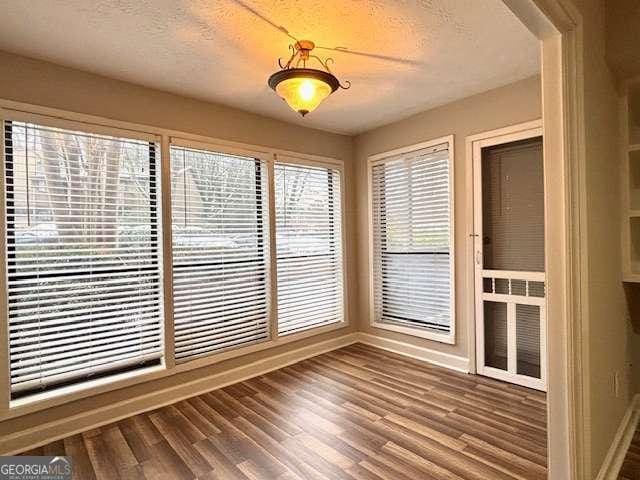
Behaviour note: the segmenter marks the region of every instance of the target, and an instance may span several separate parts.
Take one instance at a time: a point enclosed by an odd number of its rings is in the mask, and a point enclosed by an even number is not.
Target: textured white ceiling
[[[538,42],[499,0],[61,0],[4,0],[0,17],[0,49],[172,92],[228,105],[288,121],[337,132],[353,134],[406,117],[414,113],[533,75],[539,71]],[[354,53],[324,50],[314,52],[335,58],[333,69],[339,79],[352,81],[352,88],[333,95],[314,112],[303,119],[289,109],[266,85],[267,78],[277,67],[277,57],[287,57],[290,40],[277,26],[283,26],[298,38],[307,38],[327,47],[345,47]],[[396,62],[381,57],[399,58]]]

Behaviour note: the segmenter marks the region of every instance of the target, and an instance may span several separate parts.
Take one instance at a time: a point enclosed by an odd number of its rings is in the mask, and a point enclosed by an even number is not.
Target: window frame
[[[454,134],[449,135],[372,155],[367,158],[367,203],[368,225],[368,266],[369,286],[368,290],[369,298],[369,326],[373,328],[382,329],[451,345],[456,344],[456,290],[455,207],[455,175]],[[451,320],[449,332],[441,333],[431,329],[385,323],[375,321],[375,304],[374,251],[373,190],[373,173],[374,167],[395,160],[397,156],[436,146],[447,144],[449,155],[449,189],[450,251],[450,304]]]
[[[161,356],[156,364],[109,374],[100,375],[93,379],[75,382],[60,386],[53,386],[50,390],[26,395],[13,400],[9,391],[10,406],[20,405],[24,402],[30,402],[32,398],[46,397],[58,391],[73,391],[79,386],[85,384],[101,384],[103,380],[136,375],[162,368],[164,364],[164,341],[165,309],[163,287],[164,266],[161,249],[162,227],[162,215],[161,200],[162,196],[160,172],[163,160],[161,154],[160,137],[137,138],[121,130],[109,130],[109,134],[95,130],[85,129],[83,124],[67,121],[60,121],[33,115],[11,114],[11,118],[0,117],[3,127],[2,141],[4,169],[0,175],[2,179],[2,208],[0,212],[3,216],[2,231],[3,241],[6,245],[3,250],[5,254],[4,260],[5,274],[1,285],[5,292],[7,319],[4,323],[8,325],[8,284],[9,274],[15,262],[15,232],[10,236],[7,227],[12,223],[5,220],[13,217],[14,204],[10,210],[6,208],[9,201],[5,201],[4,195],[8,195],[5,173],[10,165],[13,171],[13,153],[10,158],[6,153],[6,133],[7,123],[12,130],[15,123],[35,124],[47,128],[58,128],[66,130],[99,135],[108,135],[117,138],[141,140],[146,143],[149,150],[149,217],[152,226],[155,221],[156,233],[151,235],[151,243],[157,246],[150,248],[150,255],[154,258],[159,280],[158,284],[159,302],[159,336]],[[100,273],[121,274],[128,271],[124,268],[111,267]],[[50,274],[51,279],[71,277],[77,273],[66,273]],[[8,363],[9,379],[9,389],[11,389],[10,377],[11,371]],[[11,360],[8,350],[7,361]],[[135,273],[135,268],[127,270]]]
[[[347,271],[346,248],[345,178],[344,169],[344,162],[328,158],[322,159],[320,157],[312,158],[289,154],[275,154],[270,169],[273,181],[269,185],[275,187],[275,179],[274,170],[275,163],[316,167],[336,170],[339,176],[340,186],[340,208],[341,242],[342,276],[342,320],[331,324],[309,327],[297,332],[282,335],[278,334],[277,322],[274,322],[275,333],[273,332],[276,338],[287,338],[299,336],[304,338],[306,332],[323,331],[331,331],[349,325],[348,312]],[[272,305],[276,316],[278,307],[277,284],[277,234],[275,226],[276,221],[275,202],[275,192],[270,196],[271,218],[273,224],[272,249],[273,273],[272,278],[274,282],[272,289],[274,297]]]
[[[172,136],[169,141],[169,155],[171,147],[199,150],[216,154],[253,158],[256,163],[260,165],[259,174],[265,178],[266,184],[266,192],[259,192],[267,195],[267,218],[269,222],[265,222],[264,215],[259,223],[262,230],[270,233],[263,235],[262,241],[268,240],[269,246],[269,260],[273,254],[272,240],[270,234],[271,212],[271,197],[270,193],[272,180],[272,169],[270,165],[270,155],[264,152],[242,148],[231,148],[222,145],[200,141],[192,141],[178,137]],[[175,353],[172,360],[175,369],[183,370],[183,366],[213,357],[224,359],[223,354],[256,346],[269,342],[273,339],[271,327],[275,320],[270,292],[266,292],[269,299],[267,318],[267,328],[268,334],[267,338],[258,341],[244,346],[226,348],[215,353],[206,354],[180,363],[175,363]],[[168,199],[170,214],[168,218],[169,241],[171,245],[171,266],[170,270],[171,280],[171,296],[172,328],[174,327],[173,318],[173,275],[174,271],[173,264],[173,242],[172,231],[173,215],[171,210],[172,194],[165,195]],[[268,264],[267,284],[270,288],[274,277],[271,273],[271,264]],[[172,348],[176,348],[173,335],[167,342],[172,344]],[[169,176],[171,168],[171,158],[169,158]],[[209,364],[205,360],[202,365]],[[171,176],[168,183],[171,184]]]
[[[9,354],[7,312],[8,305],[7,290],[8,268],[5,212],[6,202],[0,202],[0,250],[4,253],[0,258],[0,290],[0,308],[5,320],[0,323],[0,421],[21,416],[77,400],[215,364],[230,359],[273,348],[343,328],[350,324],[346,278],[346,230],[344,202],[342,210],[343,298],[344,322],[325,325],[280,337],[277,333],[277,295],[276,291],[274,165],[276,158],[286,158],[287,163],[296,162],[305,165],[329,166],[339,171],[344,186],[344,162],[338,159],[231,141],[164,128],[139,124],[8,100],[0,99],[0,121],[13,120],[78,131],[155,142],[158,146],[156,150],[157,183],[158,206],[160,215],[158,221],[158,237],[163,249],[160,255],[164,314],[161,335],[163,354],[161,364],[54,389],[15,400],[10,399]],[[170,149],[171,145],[202,149],[231,155],[250,156],[263,160],[266,166],[262,174],[267,176],[269,223],[263,227],[269,229],[271,299],[269,321],[270,336],[268,340],[198,358],[177,365],[175,361],[173,339],[173,278],[172,259]],[[0,143],[3,163],[5,160],[5,141],[3,133]],[[5,176],[0,174],[0,192],[5,193]],[[343,203],[345,198],[344,187],[341,193]]]

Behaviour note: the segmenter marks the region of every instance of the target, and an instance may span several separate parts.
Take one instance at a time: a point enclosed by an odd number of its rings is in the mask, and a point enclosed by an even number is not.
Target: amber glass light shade
[[[275,89],[278,95],[285,100],[288,105],[295,111],[299,112],[303,116],[310,112],[314,111],[320,104],[325,99],[331,94],[331,89],[328,84],[316,79],[315,78],[293,78],[280,82]]]
[[[286,101],[290,108],[304,116],[315,109],[333,92],[337,89],[338,85],[337,79],[329,73],[313,69],[294,68],[280,71],[272,75],[269,80],[269,86],[274,89],[279,96]]]

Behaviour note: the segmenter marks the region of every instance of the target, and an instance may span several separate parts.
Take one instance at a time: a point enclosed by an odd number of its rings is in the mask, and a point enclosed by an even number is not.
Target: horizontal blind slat
[[[262,160],[173,145],[170,149],[171,158],[172,206],[172,230],[175,358],[179,363],[265,340],[268,335],[269,298],[268,293],[269,283],[268,204],[266,182],[266,167]]]
[[[275,162],[275,183],[278,321],[278,335],[291,334],[311,328],[343,321],[343,286],[341,203],[341,181],[339,172],[333,169]]]
[[[451,275],[450,252],[452,240],[450,236],[451,222],[449,153],[447,148],[441,148],[434,152],[428,149],[400,155],[372,166],[373,259],[374,300],[374,317],[377,322],[431,329],[441,332],[449,332],[451,327]]]
[[[4,124],[5,218],[7,241],[9,355],[12,400],[42,390],[157,364],[162,356],[161,340],[162,304],[160,264],[158,182],[158,145],[145,141],[79,132],[7,120]]]

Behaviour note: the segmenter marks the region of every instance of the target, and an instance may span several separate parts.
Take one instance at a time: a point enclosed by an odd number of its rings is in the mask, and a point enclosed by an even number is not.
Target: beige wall
[[[540,79],[536,77],[446,105],[352,138],[309,129],[224,107],[173,95],[38,61],[0,52],[0,97],[13,100],[230,140],[340,158],[346,160],[347,251],[350,293],[350,316],[360,329],[368,330],[368,309],[366,159],[368,155],[450,134],[455,134],[455,158],[457,335],[455,345],[451,346],[381,330],[373,333],[463,357],[467,357],[467,305],[473,293],[466,288],[466,276],[470,268],[464,253],[468,241],[465,222],[469,201],[465,181],[470,161],[465,158],[464,141],[467,135],[540,118]],[[631,337],[620,279],[620,238],[619,157],[616,153],[617,133],[616,93],[613,80],[605,65],[604,0],[574,0],[584,17],[585,129],[587,175],[588,301],[588,316],[585,326],[585,350],[588,360],[585,369],[587,404],[588,450],[593,476],[597,471],[630,399],[631,390],[626,381],[618,398],[613,393],[613,372],[618,371],[627,379],[634,346],[640,345]],[[55,408],[0,423],[0,435],[37,426],[46,421],[64,418],[86,409],[107,406],[117,401],[221,371],[297,347],[337,336],[346,331],[337,331],[281,347],[226,361],[215,365],[66,404]]]
[[[541,94],[540,77],[536,76],[516,83],[458,101],[413,116],[404,120],[361,134],[355,138],[358,222],[358,263],[360,267],[358,279],[359,293],[359,328],[370,333],[467,358],[468,328],[468,306],[474,293],[467,288],[467,274],[471,266],[468,261],[466,250],[469,240],[466,224],[471,192],[465,186],[470,164],[465,153],[465,136],[541,118]],[[367,196],[367,157],[374,154],[444,136],[454,134],[455,174],[454,184],[455,206],[456,320],[456,345],[449,345],[385,330],[370,328],[369,323],[368,283]]]
[[[637,317],[632,320],[630,319],[627,331],[627,339],[625,348],[629,353],[630,370],[629,374],[630,376],[629,381],[630,395],[640,394],[640,333],[637,329],[637,325],[634,328],[633,321],[638,322],[640,321]],[[640,296],[640,290],[636,286],[633,290],[633,295]]]
[[[174,95],[16,55],[0,52],[0,96],[5,99],[207,136],[220,139],[345,159],[346,179],[347,251],[347,269],[349,287],[349,313],[352,323],[350,327],[283,346],[222,362],[218,364],[83,399],[0,423],[0,434],[36,427],[42,423],[65,418],[88,409],[105,407],[126,398],[133,398],[155,390],[160,390],[293,349],[326,340],[354,330],[357,325],[365,329],[367,272],[362,269],[366,266],[366,176],[364,168],[366,155],[450,134],[455,134],[456,174],[456,227],[458,310],[457,344],[452,347],[398,335],[383,335],[466,356],[466,321],[464,304],[468,300],[464,276],[466,266],[464,257],[466,192],[464,186],[466,171],[464,136],[540,117],[540,78],[535,77],[414,116],[408,119],[359,136],[355,139],[301,127],[225,107]]]
[[[620,80],[640,75],[640,48],[638,48],[638,31],[640,27],[640,3],[636,0],[606,0],[606,49],[607,61]]]
[[[354,171],[352,161],[352,138],[297,126],[225,107],[178,96],[35,60],[0,52],[0,98],[145,125],[170,129],[227,140],[299,152],[333,157],[345,160],[347,236],[346,266],[350,285],[355,284],[356,264],[347,260],[355,257],[355,232],[348,226],[354,224],[355,214],[354,202],[355,196]],[[351,326],[325,334],[312,337],[286,345],[237,358],[206,367],[87,398],[10,420],[0,422],[0,437],[9,433],[28,429],[91,409],[112,405],[123,399],[128,399],[204,377],[277,354],[337,337],[354,330],[353,321]],[[350,319],[356,318],[356,299],[348,298]]]
[[[605,0],[606,10],[606,59],[621,86],[626,80],[640,78],[640,48],[638,48],[638,34],[640,27],[640,3],[636,0]],[[636,328],[630,327],[627,344],[632,354],[632,373],[631,384],[632,392],[640,393],[640,318],[632,318]],[[640,295],[640,288],[635,286],[629,289],[629,295],[636,297]],[[640,126],[640,107],[636,112],[635,124]],[[640,104],[640,96],[636,95],[635,102]]]
[[[587,223],[586,228],[588,251],[588,313],[584,327],[584,347],[587,360],[584,371],[586,395],[587,452],[591,467],[590,476],[595,478],[631,398],[630,381],[634,339],[630,337],[631,327],[627,318],[627,310],[621,278],[621,266],[620,216],[621,212],[618,107],[618,97],[613,76],[605,62],[605,0],[573,0],[583,16],[584,40],[584,99],[585,121]],[[618,396],[614,395],[613,376],[618,371],[622,381],[621,390]]]
[[[176,95],[41,61],[27,58],[0,51],[0,98],[18,101],[76,112],[101,116],[107,118],[165,128],[227,140],[345,159],[350,159],[352,137],[324,132],[249,113],[231,108]]]

